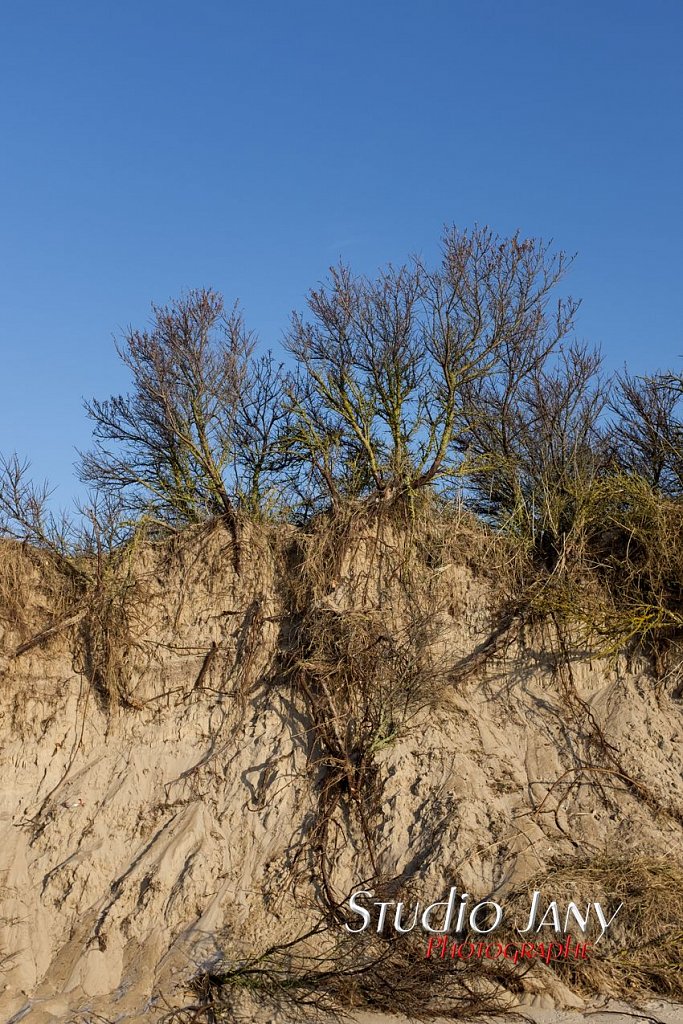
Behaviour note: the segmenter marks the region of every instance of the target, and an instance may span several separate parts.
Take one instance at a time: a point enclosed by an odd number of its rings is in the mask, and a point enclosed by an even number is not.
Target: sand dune
[[[320,809],[317,772],[311,768],[311,710],[282,675],[288,646],[287,601],[277,543],[254,531],[241,575],[234,574],[229,537],[218,529],[190,535],[171,548],[160,545],[135,556],[138,594],[123,659],[127,706],[107,707],[87,679],[77,632],[58,632],[18,657],[13,656],[23,636],[11,624],[0,627],[2,659],[0,854],[2,980],[0,1015],[13,1021],[159,1020],[169,1008],[191,1003],[190,981],[206,965],[238,962],[302,932],[316,918],[316,862],[305,845]],[[372,755],[378,786],[378,815],[371,823],[381,877],[408,880],[416,893],[437,898],[452,886],[501,899],[559,862],[566,864],[619,850],[624,857],[681,857],[683,782],[681,702],[650,677],[644,664],[582,660],[572,664],[573,705],[548,649],[532,636],[512,642],[458,682],[453,672],[490,637],[493,584],[462,561],[427,570],[422,584],[433,608],[420,648],[438,695],[378,736]],[[400,581],[386,582],[363,537],[348,549],[334,575],[313,597],[324,622],[355,614],[399,636],[408,612]],[[538,1022],[579,1022],[599,1000],[546,969],[526,976],[516,1003]],[[335,813],[349,825],[329,856],[329,881],[338,896],[358,888],[372,871],[359,827],[338,803]],[[618,756],[624,776],[598,757],[594,725]],[[36,577],[30,620],[36,629],[45,621],[45,600]],[[671,1024],[683,1020],[680,1007],[659,1001],[650,1012]],[[252,1019],[285,1020],[265,998],[251,1005]],[[620,937],[627,944],[635,910],[626,905]],[[589,1020],[619,1022],[619,1003]],[[359,1024],[391,1019],[358,1011]]]

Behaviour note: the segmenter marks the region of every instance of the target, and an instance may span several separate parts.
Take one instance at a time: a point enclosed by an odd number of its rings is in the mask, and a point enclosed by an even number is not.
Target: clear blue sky
[[[497,230],[542,236],[579,255],[566,289],[582,299],[580,336],[601,344],[611,367],[628,362],[635,371],[681,364],[683,239],[683,0],[370,0],[365,1],[95,0],[4,0],[0,14],[0,176],[2,208],[0,295],[0,449],[30,456],[37,477],[50,477],[63,501],[73,493],[74,446],[87,446],[89,430],[81,399],[127,388],[111,339],[127,325],[147,322],[150,301],[164,302],[187,287],[211,285],[240,300],[265,345],[277,345],[290,312],[340,255],[365,272],[415,251],[434,255],[443,223],[488,223]]]

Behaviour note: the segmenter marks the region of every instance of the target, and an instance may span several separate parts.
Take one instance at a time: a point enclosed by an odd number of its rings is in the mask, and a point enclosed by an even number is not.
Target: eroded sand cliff
[[[321,864],[334,898],[340,901],[374,874],[406,884],[423,898],[439,899],[452,886],[501,899],[556,866],[611,856],[682,859],[683,709],[671,686],[655,682],[643,662],[573,660],[569,679],[541,635],[515,633],[503,644],[485,647],[494,627],[495,585],[467,561],[467,536],[441,562],[410,571],[391,560],[392,540],[363,530],[342,542],[335,562],[303,585],[307,565],[287,552],[288,538],[252,528],[243,539],[238,573],[229,534],[218,526],[136,552],[128,631],[120,664],[124,701],[107,703],[88,675],[87,649],[78,625],[55,631],[16,657],[17,648],[51,621],[36,567],[22,629],[7,618],[0,623],[1,668],[0,950],[6,958],[0,979],[2,1020],[151,1020],[197,999],[188,986],[210,964],[237,962],[306,931],[319,915]],[[345,651],[353,640],[338,625],[354,618],[380,640],[376,653],[361,651],[364,659],[393,657],[392,671],[417,672],[405,653],[412,644],[424,685],[397,710],[396,694],[386,697],[391,715],[377,714],[367,768],[376,802],[364,821],[354,813],[353,782],[326,805],[335,829],[320,831],[322,758],[313,753],[321,741],[305,688],[292,686],[293,664],[324,688],[326,677],[314,644],[302,652],[297,623],[304,607]],[[520,1005],[581,1006],[586,993],[545,969],[530,972],[513,999]],[[354,728],[351,713],[329,695],[333,731]],[[275,1014],[256,998],[252,1016]],[[628,941],[630,907],[625,907],[623,941]]]

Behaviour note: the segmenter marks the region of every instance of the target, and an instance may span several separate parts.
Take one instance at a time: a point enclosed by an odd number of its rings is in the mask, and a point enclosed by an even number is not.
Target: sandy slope
[[[660,1021],[664,1024],[680,1024],[683,1019],[683,1006],[660,1001],[651,1002],[645,1007],[636,1008],[617,1001],[610,1001],[604,1006],[591,1008],[584,1011],[541,1008],[536,1006],[521,1006],[518,1011],[539,1024],[605,1024],[634,1024],[645,1017]],[[362,1014],[357,1017],[358,1024],[408,1024],[407,1018],[393,1017],[370,1014]]]
[[[187,999],[186,984],[197,968],[220,955],[240,958],[299,932],[311,918],[311,889],[298,875],[297,852],[316,806],[307,764],[307,717],[285,685],[265,685],[277,666],[282,606],[274,560],[265,539],[253,539],[240,577],[233,572],[229,538],[219,530],[140,557],[145,596],[136,615],[134,641],[127,654],[135,708],[106,712],[92,692],[67,634],[12,660],[18,637],[7,627],[0,638],[4,658],[0,720],[0,896],[0,950],[11,957],[3,969],[0,1018],[13,1021],[88,1020],[93,1013],[115,1020],[153,1020],[169,1004]],[[682,828],[670,815],[654,812],[617,779],[570,787],[586,751],[586,717],[568,715],[565,698],[543,650],[529,646],[493,663],[485,674],[454,687],[444,682],[441,708],[417,715],[400,736],[377,753],[383,783],[378,845],[381,871],[388,876],[403,875],[436,900],[454,880],[472,892],[500,892],[539,873],[552,857],[572,857],[611,848],[681,855]],[[682,704],[640,670],[585,661],[573,670],[578,693],[625,764],[665,806],[683,806]],[[488,587],[463,566],[449,565],[433,577],[441,598],[432,659],[440,671],[473,650],[489,632]],[[361,544],[320,599],[333,614],[374,600],[359,589],[368,554]],[[540,1021],[584,1019],[562,1007],[577,1000],[560,984],[550,994],[530,990],[524,1007]],[[369,869],[360,846],[348,841],[338,851],[332,879],[340,894],[356,888]],[[660,1006],[662,1020],[681,1021],[680,1009]],[[386,609],[387,629],[395,625],[396,607]],[[591,1016],[599,1024],[620,1018]],[[382,1019],[360,1015],[364,1024]]]

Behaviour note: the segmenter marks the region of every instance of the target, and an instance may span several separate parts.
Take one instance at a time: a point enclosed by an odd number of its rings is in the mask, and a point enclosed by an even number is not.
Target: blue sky
[[[0,15],[0,347],[0,450],[30,456],[37,478],[49,477],[65,501],[78,489],[73,479],[74,448],[87,446],[90,431],[81,400],[127,389],[111,340],[127,325],[144,326],[151,301],[164,302],[186,288],[211,285],[241,303],[265,346],[277,346],[290,313],[340,256],[364,272],[413,252],[434,256],[443,224],[487,223],[499,231],[541,236],[578,255],[565,289],[583,299],[578,334],[602,345],[608,366],[644,370],[668,366],[682,368],[683,168],[682,0],[574,0],[573,4],[538,0],[346,0],[342,2],[177,0],[66,0],[62,3],[5,0]]]

